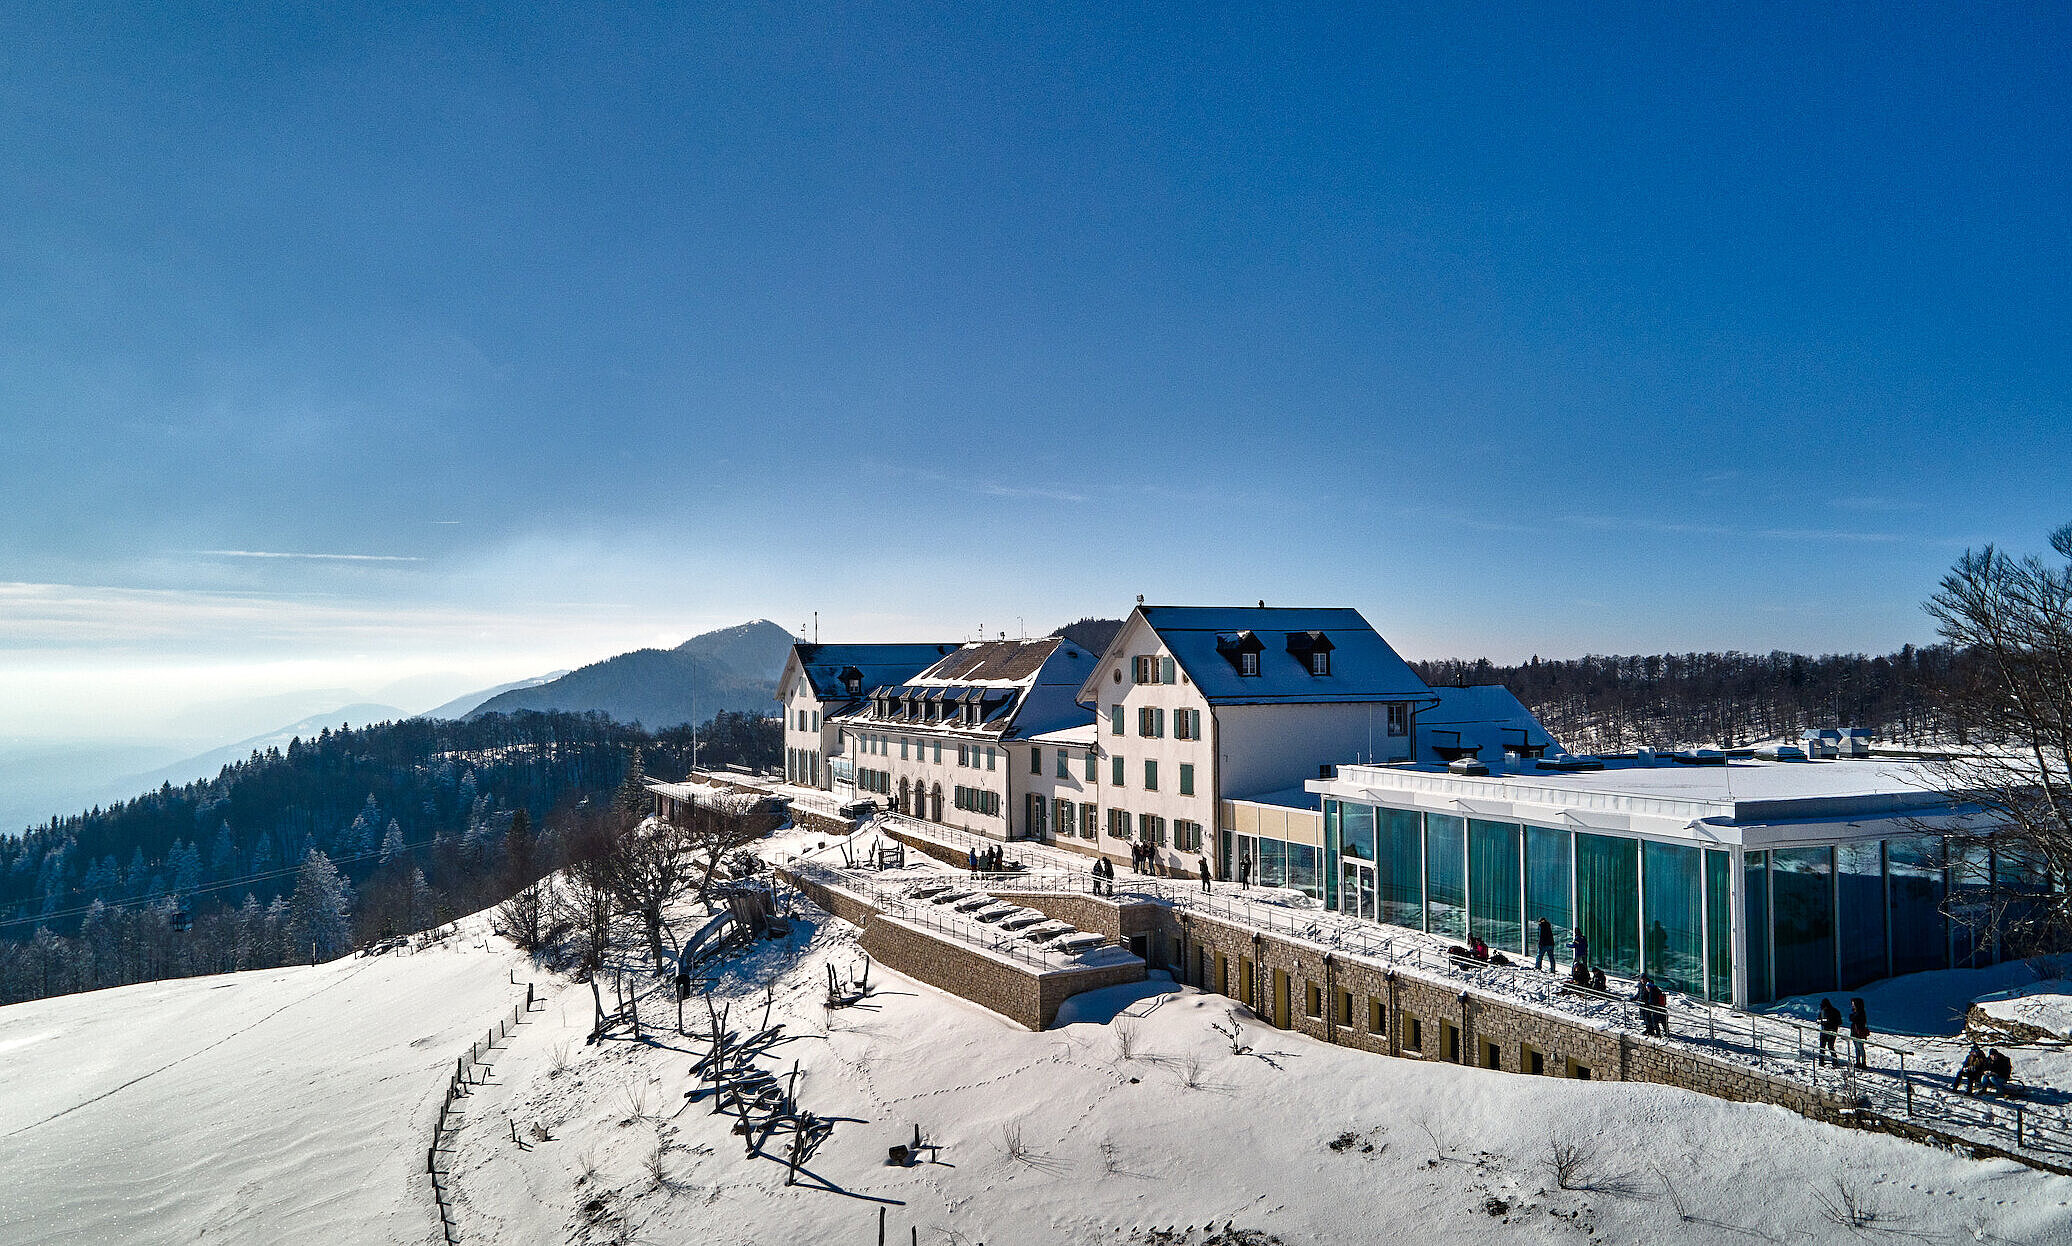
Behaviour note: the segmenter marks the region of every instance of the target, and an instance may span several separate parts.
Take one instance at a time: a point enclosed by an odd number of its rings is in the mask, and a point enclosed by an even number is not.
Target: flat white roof
[[[1889,759],[1783,762],[1733,757],[1724,765],[1687,765],[1664,757],[1651,766],[1629,759],[1609,759],[1601,771],[1547,771],[1526,760],[1494,765],[1487,776],[1457,775],[1440,766],[1340,765],[1335,779],[1310,781],[1305,788],[1321,796],[1461,815],[1756,846],[1792,840],[1836,840],[1894,833],[1891,820],[1912,816],[1948,818],[1957,812],[1922,762]]]

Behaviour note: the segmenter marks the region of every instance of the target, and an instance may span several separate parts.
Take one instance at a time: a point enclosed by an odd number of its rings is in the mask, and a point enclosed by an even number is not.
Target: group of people
[[[1114,895],[1114,865],[1106,857],[1097,859],[1091,870],[1092,880],[1092,895]]]
[[[1513,962],[1500,951],[1494,951],[1478,936],[1471,935],[1466,946],[1455,945],[1447,949],[1449,954],[1461,959],[1469,959],[1494,966],[1509,967]]]
[[[981,872],[999,872],[1004,864],[1004,849],[998,846],[992,846],[981,853],[975,849],[969,849],[967,853],[969,869],[974,875]]]
[[[1817,1017],[1820,1030],[1819,1047],[1816,1063],[1822,1065],[1832,1062],[1839,1068],[1842,1063],[1836,1053],[1836,1044],[1843,1017],[1830,999],[1822,998]],[[1852,1042],[1854,1067],[1868,1069],[1866,1041],[1870,1033],[1865,1003],[1861,997],[1851,998],[1848,1026]]]
[[[1968,1093],[1977,1094],[1981,1085],[2004,1096],[2010,1092],[2013,1074],[2011,1058],[1997,1048],[1985,1051],[1974,1042],[1952,1083],[1952,1089],[1963,1089]]]

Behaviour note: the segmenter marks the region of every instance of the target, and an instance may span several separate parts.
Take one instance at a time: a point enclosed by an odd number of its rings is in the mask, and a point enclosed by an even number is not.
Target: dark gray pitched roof
[[[1430,689],[1354,608],[1212,607],[1142,606],[1137,609],[1211,703],[1238,704],[1410,700],[1430,697]],[[1243,677],[1227,653],[1257,647],[1260,674]],[[1312,676],[1303,654],[1318,648],[1330,649],[1330,674]],[[1329,645],[1317,644],[1318,633]]]

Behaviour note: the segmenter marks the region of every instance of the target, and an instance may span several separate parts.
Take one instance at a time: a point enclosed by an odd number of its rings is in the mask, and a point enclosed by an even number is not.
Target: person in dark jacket
[[[1644,1027],[1644,1036],[1653,1037],[1662,1034],[1665,1029],[1666,1008],[1661,1006],[1664,998],[1650,976],[1644,972],[1638,978],[1634,997],[1639,1005]]]
[[[1241,854],[1239,860],[1239,868],[1238,879],[1242,890],[1249,885],[1251,869],[1251,859],[1249,854]]]
[[[979,860],[975,849],[967,849],[968,868],[971,874],[975,876],[979,870]]]
[[[2012,1065],[2011,1058],[1997,1048],[1991,1050],[1986,1059],[1983,1080],[1986,1087],[1995,1091],[2004,1096],[2009,1093],[2012,1076]]]
[[[1549,919],[1543,916],[1537,922],[1537,951],[1534,968],[1550,972],[1556,971],[1554,931]]]
[[[1580,966],[1589,966],[1587,936],[1580,927],[1574,929],[1573,936],[1570,945],[1574,963]]]
[[[1870,1034],[1865,1001],[1860,997],[1852,997],[1848,1022],[1852,1041],[1854,1065],[1858,1069],[1868,1068],[1866,1041]]]
[[[1608,994],[1606,976],[1601,966],[1590,970],[1591,989],[1600,994]]]
[[[1822,998],[1817,1017],[1820,1033],[1816,1064],[1823,1065],[1832,1062],[1839,1066],[1840,1062],[1835,1049],[1837,1034],[1843,1018],[1830,999]]]
[[[1962,1089],[1969,1093],[1976,1093],[1980,1078],[1984,1076],[1988,1067],[1988,1059],[1983,1049],[1974,1043],[1970,1047],[1968,1052],[1958,1071],[1952,1079],[1952,1090]]]
[[[1210,868],[1205,855],[1200,855],[1198,858],[1201,889],[1204,893],[1212,892]]]

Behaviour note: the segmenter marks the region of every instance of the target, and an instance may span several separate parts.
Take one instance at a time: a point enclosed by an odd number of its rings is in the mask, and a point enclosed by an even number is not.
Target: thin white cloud
[[[191,553],[204,557],[356,562],[419,562],[424,560],[418,556],[346,553],[262,551],[248,550],[198,550]]]

